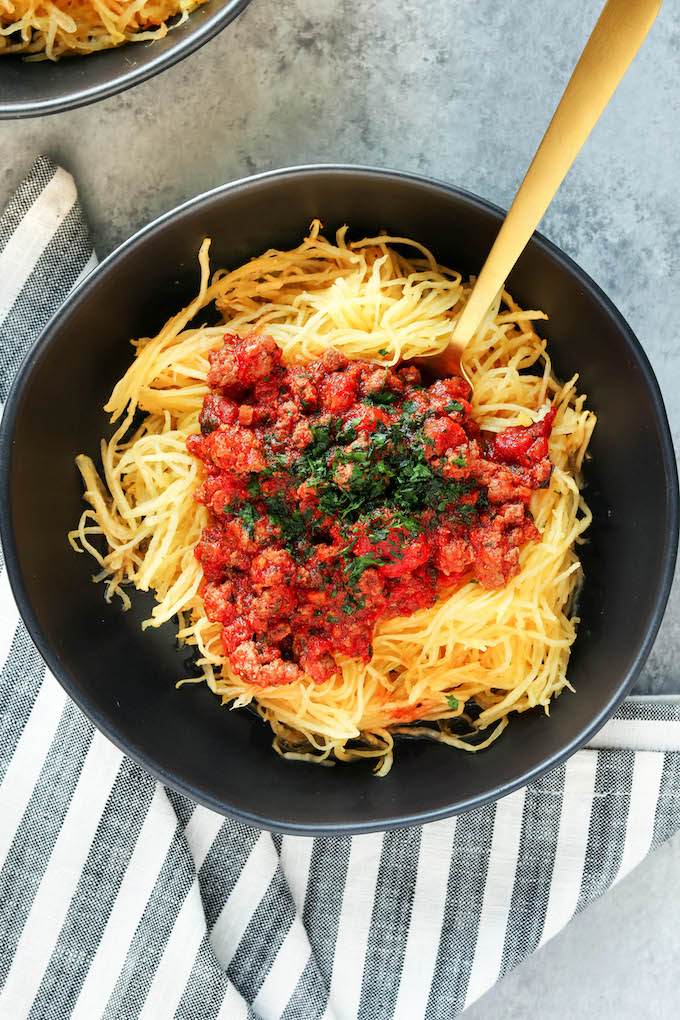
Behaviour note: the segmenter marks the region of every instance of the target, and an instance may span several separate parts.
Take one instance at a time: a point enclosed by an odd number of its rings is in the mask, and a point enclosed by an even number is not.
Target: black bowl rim
[[[0,102],[0,119],[15,119],[42,116],[72,110],[113,96],[149,79],[177,63],[206,43],[215,36],[242,12],[252,0],[225,0],[225,4],[202,24],[189,32],[164,52],[160,53],[141,66],[123,73],[108,82],[78,89],[60,97],[45,100]],[[81,59],[96,59],[96,54],[88,54]]]
[[[24,359],[15,376],[0,425],[0,533],[9,579],[19,610],[30,635],[49,669],[92,723],[123,752],[161,782],[211,810],[262,829],[298,835],[333,835],[356,834],[419,825],[486,805],[530,783],[563,762],[586,744],[613,714],[635,682],[649,654],[660,626],[672,584],[680,529],[680,498],[677,469],[670,429],[661,392],[647,355],[625,319],[598,285],[573,260],[537,231],[530,242],[538,245],[601,304],[621,331],[637,368],[649,389],[661,440],[662,461],[667,481],[666,507],[669,524],[665,538],[664,563],[646,635],[632,665],[609,700],[569,743],[533,768],[527,770],[510,782],[440,808],[356,824],[337,823],[327,824],[287,823],[233,808],[156,764],[141,747],[120,736],[110,720],[74,688],[56,653],[43,635],[24,587],[11,520],[9,470],[16,415],[34,363],[59,334],[62,324],[76,307],[97,286],[100,278],[164,227],[166,223],[219,196],[284,177],[306,177],[321,174],[356,175],[406,181],[456,197],[476,209],[504,217],[503,209],[465,190],[420,174],[359,165],[333,164],[309,164],[268,171],[224,184],[194,197],[141,228],[103,260],[73,292],[55,314]]]

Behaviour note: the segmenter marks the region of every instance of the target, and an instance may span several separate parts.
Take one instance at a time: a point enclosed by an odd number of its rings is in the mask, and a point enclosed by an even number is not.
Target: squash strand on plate
[[[155,592],[157,603],[145,626],[157,627],[179,615],[179,640],[196,647],[198,665],[211,689],[233,707],[253,703],[275,732],[274,747],[285,756],[321,761],[372,758],[380,775],[391,768],[394,733],[426,736],[475,752],[499,737],[511,715],[539,705],[548,713],[551,701],[567,684],[567,666],[578,623],[573,600],[582,575],[577,548],[592,518],[582,493],[581,469],[596,419],[577,390],[577,377],[562,385],[553,375],[545,342],[531,328],[542,312],[520,309],[506,292],[489,314],[466,353],[466,367],[473,382],[472,415],[486,433],[538,420],[549,402],[557,411],[549,446],[554,469],[549,486],[532,494],[531,510],[542,538],[520,550],[521,572],[499,591],[470,582],[443,595],[435,606],[405,618],[384,620],[376,627],[370,664],[339,658],[337,675],[319,685],[307,678],[282,686],[259,688],[234,675],[222,650],[219,625],[206,619],[201,597],[201,569],[193,553],[208,511],[194,500],[200,465],[187,451],[186,438],[199,430],[198,419],[207,389],[208,355],[225,333],[267,332],[282,349],[284,360],[317,358],[330,346],[348,356],[389,364],[442,350],[472,286],[457,273],[436,263],[428,249],[402,238],[375,237],[348,244],[344,228],[333,243],[321,236],[317,220],[303,243],[290,251],[273,250],[230,272],[219,270],[210,280],[207,240],[200,249],[201,287],[193,303],[172,318],[156,337],[135,341],[136,357],[105,406],[118,430],[102,447],[102,475],[88,456],[78,457],[89,506],[70,540],[96,557],[110,597],[118,592],[128,605],[127,584]],[[201,312],[214,303],[224,319],[220,326],[201,326]],[[130,435],[133,412],[147,412],[143,423]],[[477,704],[475,717],[466,716],[466,704]],[[96,536],[106,538],[105,552]]]

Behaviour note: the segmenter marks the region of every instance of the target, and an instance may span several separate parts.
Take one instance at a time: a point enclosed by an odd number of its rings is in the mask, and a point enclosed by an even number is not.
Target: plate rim
[[[251,0],[225,0],[224,4],[202,24],[193,29],[162,53],[140,66],[131,69],[106,82],[75,89],[62,96],[51,99],[23,100],[4,102],[0,99],[0,120],[38,117],[73,110],[111,97],[127,90],[166,70],[195,51],[213,38],[237,17],[250,4]],[[76,59],[96,59],[97,53],[79,55]],[[120,47],[113,47],[106,52],[123,49],[126,44]]]

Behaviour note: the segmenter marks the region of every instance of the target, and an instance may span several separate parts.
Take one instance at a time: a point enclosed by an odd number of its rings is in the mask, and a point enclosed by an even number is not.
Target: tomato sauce
[[[200,417],[201,433],[188,438],[188,449],[204,463],[204,477],[195,498],[209,509],[209,521],[194,551],[206,576],[202,594],[208,618],[221,624],[224,652],[238,676],[262,686],[288,683],[307,673],[319,684],[337,672],[336,654],[370,660],[373,629],[382,618],[408,615],[435,602],[440,592],[473,579],[488,588],[502,588],[519,570],[519,547],[540,537],[527,508],[533,491],[549,482],[548,442],[555,410],[531,427],[510,427],[491,438],[483,436],[470,416],[469,386],[462,378],[441,379],[426,387],[416,366],[385,368],[331,351],[312,363],[283,365],[280,350],[271,337],[226,335],[221,346],[210,353],[209,389]]]

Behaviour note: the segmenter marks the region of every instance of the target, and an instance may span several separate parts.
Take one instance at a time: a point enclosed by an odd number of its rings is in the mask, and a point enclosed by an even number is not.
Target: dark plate
[[[26,62],[17,55],[0,57],[0,118],[33,117],[75,108],[103,99],[125,90],[165,70],[207,42],[227,25],[246,7],[250,0],[210,0],[193,11],[185,23],[173,29],[162,39],[150,42],[130,43],[115,49],[53,61]]]
[[[449,186],[404,174],[356,168],[307,167],[266,174],[217,189],[160,218],[120,247],[81,285],[46,330],[21,369],[5,410],[0,445],[2,537],[13,588],[26,624],[51,669],[95,725],[161,781],[210,807],[260,826],[292,832],[355,832],[425,822],[491,801],[556,766],[586,742],[629,691],[648,654],[666,605],[678,540],[678,488],[671,439],[659,389],[644,352],[622,317],[587,275],[542,236],[534,237],[509,280],[513,295],[526,306],[543,308],[551,318],[546,326],[557,373],[565,379],[577,371],[599,417],[588,472],[588,498],[596,517],[583,552],[586,579],[581,600],[582,622],[568,673],[577,694],[562,693],[549,718],[538,710],[514,719],[502,738],[487,751],[474,756],[426,742],[402,741],[390,776],[379,781],[362,765],[327,768],[283,762],[270,748],[270,729],[246,712],[227,712],[204,685],[174,689],[185,668],[170,627],[142,632],[139,625],[149,609],[149,597],[135,598],[132,612],[104,603],[102,587],[91,583],[92,561],[72,553],[65,536],[81,513],[81,483],[72,459],[80,450],[96,455],[99,437],[111,432],[101,406],[132,357],[128,338],[155,334],[166,318],[195,295],[198,284],[196,253],[204,235],[213,237],[212,265],[232,267],[271,246],[297,245],[315,215],[331,230],[348,221],[355,236],[384,230],[420,239],[444,262],[467,272],[478,271],[502,218],[501,210]]]

